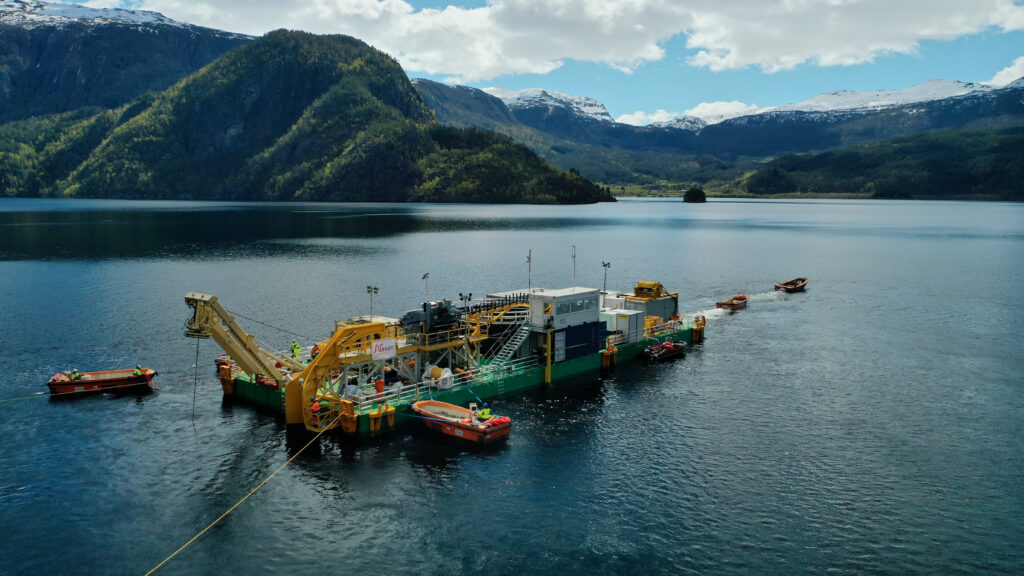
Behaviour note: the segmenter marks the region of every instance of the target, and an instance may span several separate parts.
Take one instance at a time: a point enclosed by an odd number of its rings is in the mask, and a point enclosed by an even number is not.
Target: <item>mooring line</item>
[[[5,403],[9,402],[42,398],[50,398],[63,397],[75,395],[89,395],[101,392],[117,390],[125,388],[140,387],[142,383],[134,383],[122,385],[105,387],[101,389],[77,391],[60,393],[51,393],[47,394],[40,392],[33,395],[6,399],[0,399],[0,403]],[[153,384],[149,384],[159,391],[161,389]]]
[[[87,396],[101,392],[110,391],[115,391],[120,389],[140,386],[142,384],[132,384],[108,387],[98,390],[90,390],[48,394],[42,391],[30,396],[17,397],[5,399],[0,399],[0,403],[4,403],[41,398],[54,398],[78,395]],[[188,384],[186,379],[163,381],[164,386],[169,384],[184,383]],[[154,390],[163,391],[164,389],[154,383],[150,383]]]
[[[43,393],[44,392],[39,392],[34,395],[30,396],[19,397],[0,400],[0,403],[4,403],[25,400],[41,398],[46,398],[50,396]]]
[[[322,435],[336,423],[340,420],[340,415],[331,422],[319,432],[305,445],[300,449],[290,458],[224,513],[157,565],[144,575],[150,576],[187,548],[231,513],[266,484],[300,455]]]

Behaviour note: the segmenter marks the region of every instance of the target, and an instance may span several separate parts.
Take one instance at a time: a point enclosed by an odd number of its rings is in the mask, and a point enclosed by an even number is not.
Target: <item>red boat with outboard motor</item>
[[[669,340],[659,344],[653,345],[646,348],[643,353],[646,359],[653,361],[663,361],[685,356],[686,342],[676,342]]]

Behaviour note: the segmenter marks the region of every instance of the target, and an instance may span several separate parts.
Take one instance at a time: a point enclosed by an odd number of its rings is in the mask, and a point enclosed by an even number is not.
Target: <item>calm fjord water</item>
[[[367,284],[377,285],[374,313],[396,316],[419,305],[428,286],[431,299],[526,287],[526,251],[533,249],[533,285],[561,287],[573,284],[572,245],[576,245],[576,284],[600,288],[607,260],[609,288],[626,289],[639,279],[656,279],[680,293],[682,311],[708,313],[707,342],[677,362],[653,366],[629,362],[607,378],[587,377],[495,403],[515,424],[508,445],[485,451],[461,449],[415,431],[356,445],[338,437],[324,438],[159,572],[163,574],[350,573],[411,574],[821,574],[1017,574],[1024,565],[1024,205],[916,202],[628,202],[580,207],[332,205],[274,205],[0,200],[0,401],[0,496],[0,573],[144,574],[234,504],[302,447],[277,416],[223,404],[211,361],[219,351],[211,341],[200,341],[195,396],[196,341],[183,338],[186,291],[214,292],[261,339],[284,347],[294,334],[323,339],[337,320],[369,312]],[[140,364],[159,369],[160,393],[51,402],[44,394],[47,377],[62,369],[96,370]],[[772,292],[772,283],[799,275],[811,278],[808,293],[788,295]],[[715,301],[740,293],[752,295],[748,309],[730,315],[713,310]]]

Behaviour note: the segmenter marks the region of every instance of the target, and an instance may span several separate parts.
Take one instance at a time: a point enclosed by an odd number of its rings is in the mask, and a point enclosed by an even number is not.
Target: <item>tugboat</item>
[[[78,372],[76,368],[68,372],[60,372],[54,375],[47,384],[52,396],[111,391],[135,391],[154,388],[153,379],[158,373],[154,370],[138,366],[134,369],[90,372]]]
[[[644,355],[647,360],[654,361],[664,361],[685,356],[686,343],[682,342],[675,342],[670,340],[662,343],[647,347],[644,351]]]
[[[433,400],[416,401],[411,408],[423,418],[427,427],[451,437],[479,444],[488,444],[508,439],[512,422],[508,416],[489,416],[489,409],[486,416],[481,416],[481,411],[475,410],[475,403],[468,408]]]

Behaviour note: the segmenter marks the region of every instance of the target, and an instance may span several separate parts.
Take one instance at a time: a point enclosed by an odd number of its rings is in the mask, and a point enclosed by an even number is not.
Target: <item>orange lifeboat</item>
[[[508,416],[494,416],[482,421],[475,412],[467,408],[443,402],[431,400],[424,400],[413,403],[412,409],[423,418],[427,427],[431,429],[451,437],[473,443],[482,444],[488,444],[508,439],[512,422]]]

